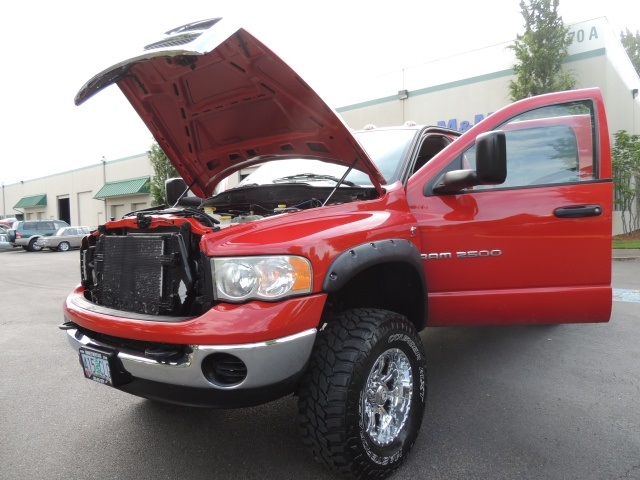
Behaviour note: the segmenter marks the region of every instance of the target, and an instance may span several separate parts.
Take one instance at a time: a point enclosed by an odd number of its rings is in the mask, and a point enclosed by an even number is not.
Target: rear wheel
[[[383,478],[397,469],[412,448],[422,422],[426,399],[426,375],[425,358],[421,342],[414,327],[404,316],[384,310],[359,309],[346,312],[319,333],[299,393],[299,426],[303,441],[317,459],[336,472],[356,478]]]
[[[69,250],[70,246],[71,245],[67,242],[62,242],[58,245],[57,250],[57,251],[61,251],[64,252]]]
[[[43,247],[41,245],[37,244],[37,239],[33,239],[29,241],[29,244],[27,250],[32,252],[37,251],[41,251]]]

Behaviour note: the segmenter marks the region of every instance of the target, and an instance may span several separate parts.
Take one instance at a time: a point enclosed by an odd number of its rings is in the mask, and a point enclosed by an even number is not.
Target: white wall
[[[75,225],[85,225],[96,227],[105,221],[105,201],[92,198],[103,186],[105,181],[112,182],[153,175],[153,169],[146,154],[138,155],[101,163],[70,171],[3,186],[3,198],[0,198],[0,216],[11,217],[23,212],[26,218],[39,218],[50,219],[59,217],[58,206],[58,198],[68,197],[70,203],[71,223]],[[14,210],[13,208],[24,196],[47,194],[47,206]],[[119,202],[126,211],[133,204],[151,204],[150,195],[137,195],[132,198],[125,197]],[[108,198],[107,205],[118,202]]]

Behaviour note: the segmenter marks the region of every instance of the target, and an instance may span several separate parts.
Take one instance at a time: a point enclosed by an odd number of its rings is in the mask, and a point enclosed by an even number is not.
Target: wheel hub
[[[389,445],[397,438],[405,424],[410,411],[413,386],[411,367],[408,357],[400,349],[389,349],[377,358],[367,380],[364,391],[362,412],[365,429],[372,442],[379,446]]]

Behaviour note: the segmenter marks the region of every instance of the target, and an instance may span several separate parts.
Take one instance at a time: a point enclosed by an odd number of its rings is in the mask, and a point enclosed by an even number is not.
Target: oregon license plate
[[[79,350],[80,361],[86,378],[97,382],[103,384],[114,386],[112,374],[113,358],[115,354],[111,353],[106,353],[84,347],[80,347]]]

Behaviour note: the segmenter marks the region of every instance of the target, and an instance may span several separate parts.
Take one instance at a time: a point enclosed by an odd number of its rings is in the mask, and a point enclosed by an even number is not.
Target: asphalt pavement
[[[0,479],[55,479],[336,479],[313,460],[300,443],[296,425],[296,398],[290,397],[259,407],[235,410],[216,410],[185,408],[148,401],[84,379],[78,359],[57,327],[62,321],[62,300],[78,281],[78,251],[60,253],[12,251],[2,255],[0,270]],[[614,298],[612,320],[607,324],[426,329],[421,335],[428,357],[428,397],[426,417],[412,453],[392,479],[640,479],[640,309],[634,296]],[[640,289],[640,261],[613,261],[613,286],[617,291],[636,292]]]

